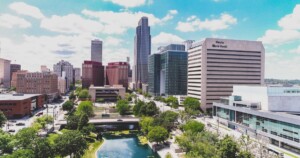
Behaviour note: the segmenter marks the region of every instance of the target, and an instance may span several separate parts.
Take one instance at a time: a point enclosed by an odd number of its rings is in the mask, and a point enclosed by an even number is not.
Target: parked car
[[[25,126],[25,123],[21,122],[17,123],[16,122],[16,126]]]
[[[15,130],[13,129],[9,129],[8,132],[15,132]]]
[[[122,119],[118,119],[117,121],[124,121]]]
[[[9,122],[14,123],[18,122],[15,120],[9,120]]]

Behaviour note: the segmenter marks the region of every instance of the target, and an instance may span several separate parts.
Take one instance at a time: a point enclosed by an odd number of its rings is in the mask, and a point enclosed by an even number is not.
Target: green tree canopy
[[[71,101],[69,100],[65,102],[62,106],[63,110],[67,111],[71,111],[74,107],[74,103]]]
[[[58,136],[58,138],[54,140],[55,144],[55,148],[57,152],[58,155],[62,157],[71,156],[79,157],[83,155],[85,150],[88,146],[86,141],[80,132],[76,130],[71,130],[73,131],[68,131]]]
[[[175,112],[171,111],[167,110],[169,111],[162,112],[164,113],[159,114],[159,116],[155,118],[154,124],[158,126],[161,126],[165,128],[169,131],[174,127],[174,123],[177,121],[179,114]]]
[[[84,89],[80,91],[79,96],[78,94],[79,99],[88,99],[89,97],[89,93],[87,89]]]
[[[190,97],[187,97],[184,101],[183,103],[185,108],[188,109],[195,110],[199,110],[200,106],[200,103],[198,99]]]
[[[31,146],[34,140],[38,138],[37,134],[37,130],[33,128],[29,127],[30,128],[24,128],[19,131],[18,132],[15,136],[17,143],[17,145],[19,148],[30,149],[33,147]]]
[[[183,126],[184,131],[190,131],[194,133],[202,132],[204,130],[204,126],[206,126],[200,122],[199,122],[195,120],[190,120],[184,125]]]
[[[34,151],[33,151],[29,149],[17,149],[19,150],[15,150],[11,155],[6,155],[2,157],[4,158],[35,158]]]
[[[34,152],[35,158],[49,158],[54,157],[54,152],[53,148],[50,144],[46,138],[38,138],[34,140],[32,146],[33,146],[33,150]]]
[[[35,121],[35,123],[39,124],[41,128],[45,129],[47,124],[53,123],[53,117],[49,115],[42,115],[44,116],[38,117]]]
[[[69,100],[75,100],[76,98],[75,94],[73,93],[75,92],[71,92],[69,96]]]
[[[83,127],[88,125],[89,119],[87,114],[83,113],[84,114],[81,114],[79,119],[78,126],[78,130],[82,130]]]
[[[218,145],[219,151],[219,153],[220,157],[225,158],[230,158],[237,157],[239,150],[238,145],[233,139],[233,138],[227,135],[222,139],[220,140]]]
[[[154,127],[153,127],[148,134],[148,138],[150,142],[154,142],[158,143],[163,142],[168,139],[169,134],[167,130],[165,128],[158,126]]]
[[[93,105],[91,101],[82,101],[79,105],[77,109],[77,112],[75,112],[79,115],[84,114],[86,114],[90,117],[94,115]]]
[[[0,112],[0,127],[2,127],[5,123],[7,120],[7,119],[3,112],[1,110]]]
[[[148,134],[148,133],[154,125],[154,118],[150,117],[143,117],[139,123],[141,128],[141,130],[144,134]]]
[[[75,130],[78,129],[78,123],[80,119],[80,115],[76,115],[72,114],[74,115],[69,115],[67,118],[67,123],[66,128],[71,130]]]
[[[118,112],[122,115],[123,115],[127,114],[130,109],[129,102],[126,100],[118,100],[116,107]]]
[[[14,142],[15,142],[13,137],[14,136],[10,134],[5,132],[0,129],[0,155],[4,153],[12,153],[13,149],[15,145]]]
[[[178,99],[177,98],[173,96],[169,96],[166,100],[167,104],[171,107],[177,109],[179,106]]]
[[[134,115],[139,116],[140,116],[140,111],[141,107],[145,105],[146,103],[140,100],[138,100],[135,105],[134,104],[133,111]]]

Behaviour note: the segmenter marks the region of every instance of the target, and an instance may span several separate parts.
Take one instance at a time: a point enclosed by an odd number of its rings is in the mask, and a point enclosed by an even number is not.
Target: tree
[[[184,131],[191,131],[192,133],[196,133],[201,132],[205,129],[204,128],[205,125],[199,122],[194,120],[191,120],[189,121],[184,125],[183,126]]]
[[[148,134],[148,138],[150,142],[154,142],[158,143],[163,142],[168,139],[169,134],[167,130],[165,128],[158,126],[154,127],[153,127]]]
[[[87,89],[82,89],[84,90],[81,90],[78,97],[80,98],[78,99],[88,99],[89,97],[89,93]]]
[[[84,114],[80,115],[80,118],[78,124],[78,130],[82,130],[82,128],[88,125],[89,119],[87,114],[83,113]]]
[[[72,102],[68,100],[68,101],[65,102],[62,106],[63,110],[68,111],[70,112],[74,107],[74,106],[73,102]]]
[[[19,148],[30,149],[32,148],[32,144],[34,140],[38,138],[37,134],[37,130],[33,128],[29,127],[30,128],[24,128],[19,131],[18,132],[15,136],[17,143],[17,145]]]
[[[150,117],[143,117],[139,123],[141,128],[141,131],[145,134],[147,135],[148,133],[154,125],[154,118]]]
[[[238,145],[233,139],[233,138],[227,135],[222,139],[221,139],[218,145],[219,151],[219,153],[220,157],[225,158],[230,158],[237,157],[239,150]]]
[[[0,112],[0,127],[2,127],[5,123],[7,120],[7,119],[3,112],[1,110]]]
[[[79,94],[82,90],[82,87],[76,87],[76,88],[75,92],[78,96]]]
[[[2,157],[4,158],[33,158],[35,157],[34,153],[35,152],[29,149],[17,149],[19,150],[15,150],[11,155],[6,155]]]
[[[237,157],[240,158],[254,158],[254,156],[252,155],[253,154],[247,151],[241,151],[239,152]]]
[[[139,116],[140,116],[140,111],[141,107],[145,105],[145,102],[144,102],[140,100],[139,99],[135,105],[134,104],[133,111],[134,115]]]
[[[151,101],[147,103],[146,112],[146,114],[144,115],[149,116],[153,116],[159,113],[159,110],[154,101]]]
[[[198,110],[199,110],[200,106],[200,101],[199,103],[198,99],[190,97],[188,97],[184,100],[183,104],[185,108],[185,109]]]
[[[41,127],[41,128],[45,129],[47,124],[53,123],[53,117],[48,115],[43,115],[45,116],[42,116],[36,119],[35,122],[36,123],[40,125]]]
[[[82,114],[86,114],[90,117],[94,115],[93,106],[92,102],[90,101],[82,101],[79,105],[77,109],[77,114],[81,115]]]
[[[69,100],[75,100],[76,98],[75,94],[73,93],[75,92],[71,92],[69,96]]]
[[[58,155],[62,157],[70,156],[71,158],[74,154],[75,157],[79,157],[84,154],[85,148],[86,150],[88,146],[86,141],[80,132],[76,130],[68,131],[58,136],[58,138],[54,140],[55,144],[55,148],[57,152]]]
[[[6,153],[12,153],[14,146],[14,140],[12,135],[3,131],[0,128],[0,155]]]
[[[127,114],[130,108],[129,104],[127,100],[118,100],[116,107],[118,112],[122,115],[123,115]]]
[[[53,148],[50,144],[46,138],[37,138],[33,143],[33,148],[34,154],[36,158],[47,158],[54,157],[54,152]]]
[[[158,126],[161,126],[165,128],[169,131],[174,127],[174,123],[177,121],[178,117],[178,113],[171,111],[166,111],[162,113],[157,117],[155,119],[154,124]]]
[[[177,98],[173,96],[169,96],[166,100],[167,104],[171,107],[177,109],[179,106],[178,99]]]
[[[69,115],[67,118],[67,123],[66,128],[69,129],[74,130],[78,129],[78,123],[80,119],[80,115]]]
[[[94,125],[92,124],[87,124],[89,125],[85,126],[81,129],[81,133],[85,136],[88,136],[90,133],[95,131],[96,130]]]

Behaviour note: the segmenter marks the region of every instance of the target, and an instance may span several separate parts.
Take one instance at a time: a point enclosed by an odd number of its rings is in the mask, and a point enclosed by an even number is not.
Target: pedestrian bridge
[[[138,124],[140,120],[139,118],[107,118],[103,119],[91,119],[90,118],[89,123],[96,125],[111,125],[118,124],[116,125],[123,124]],[[65,120],[61,120],[56,123],[58,125],[66,125],[67,123],[67,121]]]

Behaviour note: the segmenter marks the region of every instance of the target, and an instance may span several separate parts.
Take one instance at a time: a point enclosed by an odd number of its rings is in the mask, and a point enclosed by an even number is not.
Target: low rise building
[[[19,118],[28,115],[32,114],[33,111],[37,109],[42,108],[44,104],[44,96],[40,94],[1,94],[0,97],[0,111],[2,111],[4,113],[7,118]]]
[[[267,139],[269,143],[293,152],[299,154],[300,154],[300,94],[300,88],[294,87],[275,87],[253,86],[234,86],[232,96],[221,98],[220,102],[213,102],[213,117],[223,124],[231,128],[254,137],[265,138]]]
[[[10,88],[11,74],[10,75],[11,71],[10,66],[11,61],[9,60],[4,59],[0,58],[0,86],[4,87],[5,88]]]
[[[91,100],[95,102],[96,101],[99,99],[103,99],[103,101],[108,102],[115,102],[119,99],[117,98],[120,97],[123,99],[125,98],[125,95],[126,89],[121,85],[108,86],[108,85],[101,87],[94,87],[92,84],[89,88],[89,93],[91,96]]]

